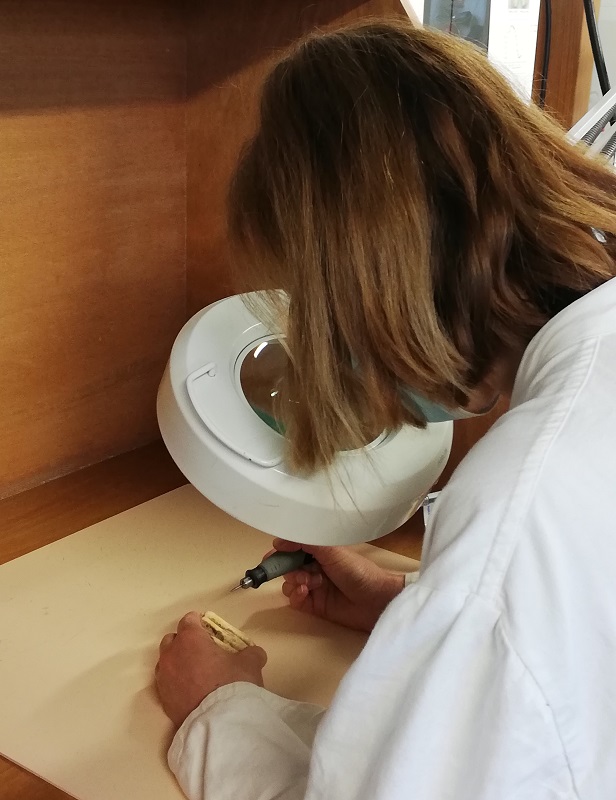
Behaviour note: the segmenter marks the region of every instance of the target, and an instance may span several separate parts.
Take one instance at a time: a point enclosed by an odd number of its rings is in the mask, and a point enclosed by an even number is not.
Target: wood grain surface
[[[585,114],[588,108],[594,63],[585,18],[582,0],[568,0],[552,3],[552,29],[551,48],[545,108],[554,115],[563,126],[569,128]],[[542,3],[539,22],[535,68],[535,79],[534,96],[538,98],[540,73],[543,60],[545,35],[545,9]],[[598,16],[600,0],[595,0],[594,5]]]
[[[0,4],[0,314],[0,442],[0,497],[147,442],[157,436],[154,404],[157,386],[172,342],[185,317],[185,35],[182,5],[160,0],[145,1],[5,0]]]

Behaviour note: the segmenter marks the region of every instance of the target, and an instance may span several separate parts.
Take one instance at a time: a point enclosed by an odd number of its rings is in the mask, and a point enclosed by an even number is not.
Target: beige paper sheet
[[[157,702],[151,682],[160,639],[187,610],[214,610],[244,630],[268,651],[269,659],[264,676],[267,687],[285,696],[327,705],[342,675],[363,646],[364,636],[288,609],[277,580],[256,590],[228,593],[247,568],[256,565],[270,546],[271,538],[237,522],[210,504],[191,487],[185,486],[0,567],[0,753],[81,800],[172,800],[183,797],[165,763],[172,731]],[[364,550],[385,566],[405,572],[416,567],[416,562],[366,545]]]

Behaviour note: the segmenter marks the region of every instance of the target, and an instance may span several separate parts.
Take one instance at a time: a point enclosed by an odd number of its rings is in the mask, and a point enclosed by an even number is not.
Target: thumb
[[[178,633],[191,628],[203,629],[202,616],[199,612],[191,611],[184,615],[178,623],[177,628]]]
[[[264,649],[255,645],[247,647],[236,655],[243,660],[246,665],[247,669],[255,669],[262,670],[267,662],[267,654]]]

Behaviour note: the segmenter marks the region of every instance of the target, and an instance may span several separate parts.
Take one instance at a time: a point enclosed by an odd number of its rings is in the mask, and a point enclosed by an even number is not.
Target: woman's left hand
[[[164,711],[178,728],[193,710],[199,706],[203,699],[217,688],[237,681],[250,682],[263,687],[262,670],[267,660],[266,652],[258,646],[251,646],[238,653],[228,653],[216,645],[201,623],[201,614],[191,611],[179,621],[176,634],[167,634],[161,641],[159,659],[155,672],[157,689]]]

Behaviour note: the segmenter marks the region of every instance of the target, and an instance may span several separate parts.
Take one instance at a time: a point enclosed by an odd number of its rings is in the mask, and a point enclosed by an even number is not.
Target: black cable
[[[593,0],[583,0],[588,31],[596,69],[602,93],[605,95],[611,88],[596,22]]]
[[[547,90],[547,84],[550,56],[552,32],[552,11],[551,0],[543,0],[543,4],[545,19],[543,57],[540,75],[540,87],[538,99],[539,107],[544,108]]]

